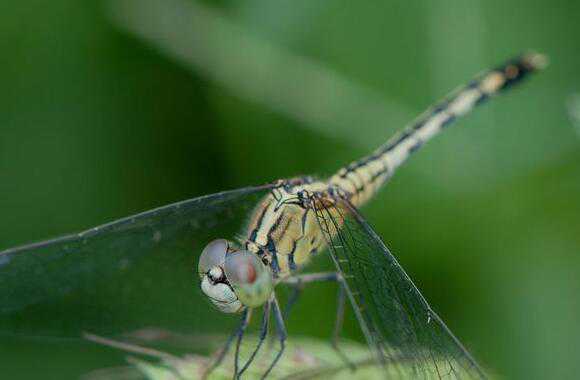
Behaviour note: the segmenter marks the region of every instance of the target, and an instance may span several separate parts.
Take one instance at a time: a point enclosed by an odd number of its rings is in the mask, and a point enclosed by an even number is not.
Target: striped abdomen
[[[372,154],[341,169],[328,180],[331,185],[337,186],[350,195],[352,203],[356,206],[360,206],[370,199],[387,180],[391,177],[394,172],[409,156],[451,123],[458,117],[463,115],[492,96],[512,86],[532,72],[542,68],[546,63],[544,56],[534,53],[527,53],[477,77],[468,84],[453,93],[422,115],[409,127],[391,139]]]

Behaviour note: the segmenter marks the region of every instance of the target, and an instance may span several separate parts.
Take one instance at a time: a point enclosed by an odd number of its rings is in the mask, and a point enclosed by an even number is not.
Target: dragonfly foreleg
[[[273,310],[274,318],[276,326],[276,333],[280,343],[280,349],[278,353],[272,362],[267,370],[262,377],[262,380],[266,378],[275,366],[281,357],[285,349],[285,341],[287,337],[287,333],[283,317],[277,300],[274,294],[271,302]]]
[[[202,377],[204,380],[221,364],[229,350],[231,345],[236,337],[239,336],[242,329],[246,329],[244,325],[247,325],[246,321],[247,319],[248,309],[244,310],[244,311],[239,325],[228,338],[222,349],[219,354],[215,361],[207,368]]]
[[[262,320],[259,334],[259,338],[258,343],[256,347],[247,361],[237,376],[241,376],[244,372],[250,365],[259,351],[267,335],[268,331],[270,317],[271,311],[271,301],[268,301],[264,306]]]
[[[238,379],[239,358],[240,346],[246,329],[250,321],[252,309],[250,308],[246,308],[243,313],[242,321],[238,330],[237,334],[237,338],[235,354],[234,365],[234,380]]]

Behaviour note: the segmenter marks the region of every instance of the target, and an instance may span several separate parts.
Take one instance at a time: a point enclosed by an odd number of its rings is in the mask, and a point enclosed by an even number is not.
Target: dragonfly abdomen
[[[368,201],[378,190],[407,159],[413,153],[421,148],[423,144],[430,140],[459,117],[464,115],[492,96],[508,88],[524,79],[528,74],[542,68],[546,63],[544,56],[534,53],[527,53],[477,77],[467,85],[454,92],[422,115],[408,127],[370,155],[352,163],[341,169],[329,179],[329,183],[340,188],[350,196],[350,201],[356,206],[360,206]]]
[[[407,159],[441,131],[459,117],[464,115],[490,97],[515,84],[532,72],[542,67],[545,63],[544,56],[530,52],[495,69],[489,71],[477,77],[468,84],[453,93],[423,114],[417,120],[370,155],[352,163],[341,169],[326,182],[303,178],[283,181],[265,198],[254,212],[248,227],[246,247],[264,259],[270,266],[275,276],[283,276],[306,264],[312,255],[324,247],[324,240],[312,209],[305,201],[309,194],[323,194],[331,201],[334,196],[346,196],[355,207],[360,207],[374,196],[380,188]]]

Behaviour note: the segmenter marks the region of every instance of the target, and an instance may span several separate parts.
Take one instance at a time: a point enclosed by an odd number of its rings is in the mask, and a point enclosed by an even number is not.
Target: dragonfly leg
[[[246,329],[249,323],[251,317],[251,313],[252,309],[246,308],[243,316],[242,321],[238,330],[236,346],[235,354],[234,367],[234,375],[233,379],[235,380],[239,378],[238,370],[239,366],[239,356],[240,346]]]
[[[215,361],[207,368],[202,376],[204,380],[221,364],[230,348],[230,347],[233,342],[234,338],[239,335],[242,328],[247,317],[247,309],[243,312],[241,321],[239,327],[235,329],[233,333],[229,336],[227,340]]]
[[[300,275],[295,275],[283,280],[284,283],[289,284],[304,284],[314,282],[334,281],[338,281],[340,276],[335,272],[319,272],[317,273],[311,273]]]
[[[333,333],[331,340],[331,344],[333,348],[345,363],[347,365],[351,368],[351,370],[357,369],[353,362],[348,359],[348,358],[340,348],[338,343],[344,320],[346,293],[343,281],[339,276],[337,279],[339,290],[338,289],[337,305],[336,316],[334,328]]]
[[[313,273],[293,276],[289,278],[284,280],[283,282],[293,287],[293,290],[288,300],[284,309],[284,315],[283,313],[284,320],[288,320],[288,317],[292,308],[299,298],[304,288],[304,285],[309,283],[316,282],[334,281],[338,281],[338,275],[334,272],[320,272],[318,273]]]
[[[303,283],[299,280],[298,281],[295,285],[292,285],[292,291],[284,308],[283,314],[284,320],[288,320],[289,315],[292,308],[299,298],[302,293],[304,287]]]
[[[250,365],[252,363],[266,338],[268,331],[270,317],[271,311],[271,301],[268,301],[264,306],[262,320],[259,335],[259,340],[257,345],[250,357],[238,374],[240,377],[244,372]]]
[[[262,375],[262,380],[266,378],[275,366],[281,357],[285,349],[285,341],[287,337],[287,333],[281,310],[280,309],[277,299],[276,299],[275,294],[272,299],[272,305],[275,323],[276,323],[276,332],[278,339],[280,343],[280,349],[276,356],[265,373]]]
[[[293,291],[288,300],[284,309],[284,315],[283,313],[284,320],[288,320],[289,315],[292,308],[299,298],[304,288],[305,284],[313,282],[336,281],[338,278],[336,272],[321,272],[317,273],[313,273],[300,275],[296,275],[283,280],[284,283],[289,285],[293,287]]]
[[[342,351],[339,346],[339,337],[342,327],[344,319],[346,296],[344,281],[341,275],[335,272],[320,272],[294,276],[287,279],[283,282],[297,287],[299,291],[296,291],[290,296],[289,305],[295,303],[302,289],[304,284],[315,282],[319,282],[332,281],[337,283],[339,288],[337,300],[336,318],[331,340],[331,344],[333,348],[344,362],[352,369],[354,370],[355,366]],[[285,320],[288,315],[289,311],[285,309]]]

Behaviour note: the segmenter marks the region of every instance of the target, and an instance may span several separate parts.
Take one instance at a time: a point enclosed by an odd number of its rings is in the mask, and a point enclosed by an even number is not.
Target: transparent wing
[[[250,211],[271,186],[267,185],[220,193],[184,201],[113,222],[78,234],[0,252],[0,333],[22,335],[80,337],[82,330],[108,335],[149,326],[160,326],[185,332],[212,331],[212,326],[219,325],[221,316],[210,307],[201,293],[197,276],[197,258],[206,243],[217,237],[231,238],[240,232]]]
[[[430,306],[396,259],[373,230],[351,204],[342,200],[338,206],[322,202],[315,202],[318,221],[325,235],[333,261],[346,280],[347,293],[369,345],[385,368],[386,377],[422,379],[443,378],[447,379],[484,378],[484,374],[479,368],[475,361]]]

